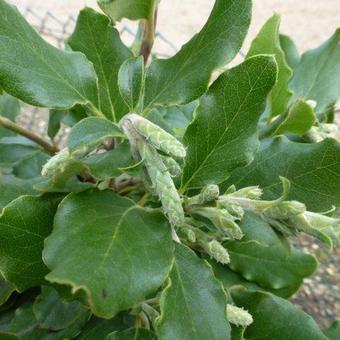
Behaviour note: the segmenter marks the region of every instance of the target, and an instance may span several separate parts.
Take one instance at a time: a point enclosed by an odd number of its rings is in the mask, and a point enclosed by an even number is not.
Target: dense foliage
[[[340,223],[335,216],[340,204],[340,144],[334,139],[336,103],[340,96],[340,29],[320,47],[300,55],[291,39],[280,34],[280,19],[276,14],[266,22],[241,63],[231,69],[225,66],[238,54],[247,33],[251,18],[251,0],[217,0],[205,27],[168,60],[151,56],[158,0],[100,0],[99,4],[105,15],[86,7],[80,12],[75,29],[64,50],[56,49],[41,38],[13,6],[0,0],[0,322],[0,339],[109,339],[218,340],[229,339],[308,340],[339,339],[339,323],[335,322],[329,330],[322,331],[313,319],[287,300],[317,268],[317,259],[292,246],[291,237],[306,233],[331,250],[338,243]],[[21,102],[50,109],[47,141],[17,124]],[[114,24],[123,18],[140,21],[133,46],[124,45]],[[55,139],[62,125],[72,126],[65,149],[56,144]]]

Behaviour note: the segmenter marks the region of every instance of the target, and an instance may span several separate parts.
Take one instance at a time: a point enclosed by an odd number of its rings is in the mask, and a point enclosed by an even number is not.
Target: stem
[[[286,118],[286,115],[282,115],[278,117],[273,121],[269,124],[264,127],[263,128],[260,132],[259,134],[259,138],[262,139],[272,136],[277,130],[282,123],[283,123]]]
[[[159,304],[160,302],[160,298],[158,297],[153,297],[155,298],[151,298],[144,301],[144,303],[151,305],[155,304]]]
[[[36,135],[30,131],[20,126],[8,119],[2,116],[0,116],[0,125],[25,137],[33,141],[42,147],[48,154],[52,156],[59,151],[58,147],[54,145],[51,144],[42,138]]]
[[[147,193],[145,193],[139,201],[138,204],[143,207],[144,207],[145,203],[146,204],[148,197],[149,199],[149,194]]]
[[[141,179],[137,178],[131,178],[131,179],[124,181],[121,182],[116,184],[115,187],[115,191],[121,193],[127,189],[129,187],[133,187],[141,183]]]
[[[149,58],[154,42],[155,31],[157,20],[157,9],[156,0],[154,0],[153,6],[151,6],[150,15],[149,13],[149,18],[145,20],[145,19],[140,21],[140,27],[143,33],[143,36],[139,54],[143,56],[144,60],[145,65],[146,64]]]
[[[105,115],[95,106],[91,103],[91,102],[87,104],[88,109],[94,114],[94,116],[105,118]]]

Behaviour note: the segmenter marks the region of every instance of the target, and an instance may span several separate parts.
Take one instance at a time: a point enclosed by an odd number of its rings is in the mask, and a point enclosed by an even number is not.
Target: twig
[[[140,54],[144,59],[144,63],[146,64],[149,58],[154,42],[155,32],[157,21],[157,8],[156,1],[154,1],[154,5],[152,6],[150,11],[149,18],[145,20],[145,19],[140,21],[140,26],[143,33],[142,41],[140,49]]]
[[[139,201],[138,204],[143,207],[146,203],[149,197],[149,194],[146,192]]]
[[[53,155],[59,151],[58,147],[54,145],[51,144],[42,138],[36,135],[30,131],[20,126],[8,119],[2,116],[0,116],[0,125],[25,137],[33,141],[42,147],[48,154]]]
[[[115,191],[120,193],[126,189],[127,188],[133,186],[135,186],[141,183],[141,179],[137,178],[131,178],[131,179],[124,181],[121,182],[116,184],[114,190],[115,188]]]

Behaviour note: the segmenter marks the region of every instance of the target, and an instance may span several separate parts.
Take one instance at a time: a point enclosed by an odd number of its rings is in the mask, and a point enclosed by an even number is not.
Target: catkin
[[[144,145],[143,149],[143,153],[144,164],[148,174],[149,179],[152,184],[152,189],[159,197],[163,207],[164,212],[168,216],[170,223],[174,226],[178,226],[183,225],[184,221],[184,213],[180,197],[174,184],[170,174],[168,170],[164,164],[160,155],[153,148],[148,145]]]
[[[170,134],[163,130],[163,129],[137,114],[130,114],[124,117],[125,120],[130,120],[135,128],[139,134],[145,138],[147,142],[154,146],[155,148],[160,150],[169,155],[178,158],[184,158],[186,155],[186,151],[183,145],[174,137]]]

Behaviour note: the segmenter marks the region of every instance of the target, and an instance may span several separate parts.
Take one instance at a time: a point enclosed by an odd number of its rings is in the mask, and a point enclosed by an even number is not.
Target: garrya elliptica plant
[[[251,0],[217,0],[206,24],[179,52],[169,59],[151,58],[158,2],[154,0],[102,0],[98,3],[104,14],[86,8],[80,12],[74,32],[67,41],[65,50],[55,49],[39,36],[13,6],[0,0],[0,189],[0,309],[0,339],[123,339],[218,340],[231,339],[304,340],[339,339],[339,321],[323,332],[312,318],[287,301],[316,269],[317,260],[291,245],[291,237],[302,233],[312,235],[331,250],[339,240],[339,221],[335,217],[340,204],[340,145],[332,136],[337,101],[340,97],[340,30],[319,47],[300,56],[290,38],[279,33],[280,19],[276,14],[266,22],[240,64],[229,68],[225,67],[239,53],[250,24]],[[35,106],[49,108],[48,141],[15,123],[20,113],[19,101]],[[114,24],[123,18],[140,21],[133,46],[124,45]],[[56,145],[55,139],[62,123],[72,127],[65,148]]]

